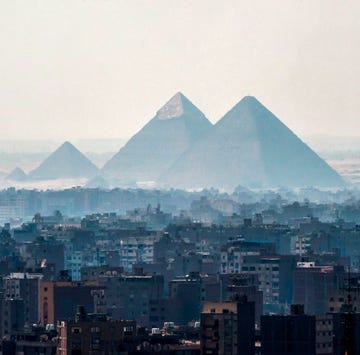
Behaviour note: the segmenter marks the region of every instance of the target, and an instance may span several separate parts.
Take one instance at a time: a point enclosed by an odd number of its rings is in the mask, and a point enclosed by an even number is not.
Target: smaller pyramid
[[[27,179],[27,175],[26,174],[21,168],[17,167],[16,166],[5,178],[6,180],[13,181],[24,181]]]
[[[64,142],[63,144],[41,163],[39,167],[33,170],[29,174],[30,179],[45,180],[67,178],[91,178],[98,174],[98,168],[82,153],[73,145],[69,142]]]

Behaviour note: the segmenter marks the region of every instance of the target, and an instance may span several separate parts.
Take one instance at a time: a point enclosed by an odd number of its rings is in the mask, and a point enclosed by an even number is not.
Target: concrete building
[[[24,308],[24,301],[21,299],[0,299],[0,334],[1,338],[4,336],[16,336],[17,333],[23,331],[25,323],[24,316],[25,313]]]
[[[169,299],[176,302],[179,306],[179,311],[177,317],[174,321],[179,324],[186,324],[191,321],[197,321],[199,318],[203,304],[207,301],[216,301],[220,300],[220,281],[214,276],[206,275],[202,275],[197,272],[191,272],[190,274],[177,277],[170,281],[169,286]]]
[[[261,317],[261,354],[268,355],[279,355],[286,354],[307,355],[316,354],[329,355],[333,354],[333,320],[331,315],[308,315],[304,314],[304,305],[291,305],[291,315],[266,315]]]
[[[120,240],[120,247],[119,251],[120,257],[120,265],[127,271],[131,271],[132,265],[142,263],[153,263],[155,259],[154,258],[154,243],[160,240],[160,236],[145,236],[133,237],[125,238]]]
[[[293,271],[296,265],[295,258],[289,255],[258,256],[254,255],[248,255],[243,257],[242,271],[248,273],[257,274],[259,279],[259,288],[263,293],[264,306],[269,311],[273,311],[277,310],[279,306],[291,303],[293,296],[293,286],[292,288]]]
[[[201,316],[200,329],[200,344],[201,354],[210,354],[229,355],[234,354],[254,355],[255,349],[255,307],[253,302],[247,302],[246,297],[238,300],[223,302],[209,302],[205,303]]]
[[[54,264],[55,268],[55,276],[62,270],[64,270],[64,264],[65,252],[63,243],[55,240],[55,238],[50,238],[46,239],[39,236],[31,243],[26,246],[26,252],[39,264],[40,264],[46,261],[46,264]]]
[[[292,306],[292,310],[291,315],[263,315],[261,318],[261,354],[265,355],[316,355],[316,321],[315,316],[311,316],[303,314],[303,307],[298,307]]]
[[[56,322],[68,319],[72,317],[76,310],[77,305],[82,304],[90,310],[94,312],[99,301],[96,297],[100,295],[103,288],[94,283],[85,283],[66,281],[58,281],[56,282],[41,282],[40,289],[40,300],[39,304],[40,310],[40,321],[43,326],[50,324],[56,324]]]
[[[136,335],[136,324],[134,321],[112,320],[105,315],[97,314],[86,314],[84,307],[78,307],[74,320],[60,321],[57,324],[59,339],[57,351],[58,355],[96,354],[116,354],[127,353],[127,348],[128,344],[132,344]]]
[[[346,300],[338,313],[332,313],[333,321],[334,344],[334,348],[333,355],[354,354],[360,354],[360,313],[355,312],[352,304],[347,301]]]
[[[293,302],[297,304],[303,304],[305,308],[305,313],[318,315],[321,314],[325,314],[328,310],[328,304],[329,296],[341,286],[341,278],[344,273],[344,267],[322,266],[315,266],[311,265],[309,266],[301,264],[294,271],[294,293]]]
[[[86,266],[84,254],[86,252],[82,251],[77,251],[73,250],[72,245],[68,245],[66,248],[65,253],[65,270],[68,270],[70,276],[73,281],[79,281],[81,278],[81,269]]]
[[[3,281],[4,291],[4,299],[7,300],[15,299],[16,300],[22,300],[24,307],[24,322],[29,324],[38,323],[40,318],[39,309],[39,297],[40,281],[42,277],[42,274],[18,273],[12,273],[7,277],[5,277]]]
[[[105,275],[99,278],[99,286],[105,289],[104,294],[106,305],[106,312],[114,319],[134,319],[139,324],[143,326],[148,326],[150,313],[149,311],[150,305],[150,300],[157,300],[163,298],[164,282],[163,276],[159,275],[153,275],[149,276],[141,274],[137,275],[110,275],[112,276]]]
[[[332,355],[334,350],[333,343],[334,336],[333,333],[333,317],[330,313],[325,315],[317,315],[316,318],[316,354],[327,355]]]
[[[258,275],[243,272],[238,274],[224,274],[220,275],[221,289],[221,301],[226,301],[231,300],[234,296],[238,295],[239,297],[246,296],[249,302],[254,302],[255,306],[255,320],[256,328],[260,328],[260,324],[261,316],[263,313],[263,292],[259,290],[259,286]]]
[[[245,241],[240,240],[229,243],[221,248],[221,264],[220,273],[224,274],[237,273],[241,272],[243,265],[245,256],[256,256],[274,254],[275,252],[275,245],[271,243],[265,243]]]
[[[291,241],[290,250],[291,254],[302,256],[307,254],[311,249],[311,236],[307,235],[297,235],[291,237]]]

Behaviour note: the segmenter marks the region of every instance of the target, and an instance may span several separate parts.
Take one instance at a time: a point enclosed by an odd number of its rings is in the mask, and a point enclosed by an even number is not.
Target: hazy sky
[[[181,91],[201,109],[211,121],[215,122],[246,94],[254,95],[284,122],[300,136],[321,133],[336,135],[360,135],[360,2],[339,0],[277,1],[229,1],[192,0],[186,1],[95,0],[69,1],[0,0],[0,139],[39,138],[67,139],[129,137],[142,127],[175,92]]]

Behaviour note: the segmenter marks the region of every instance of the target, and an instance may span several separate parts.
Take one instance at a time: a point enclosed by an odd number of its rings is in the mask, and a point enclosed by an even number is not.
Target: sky
[[[235,1],[195,0],[57,0],[38,1],[34,0],[0,0],[0,139],[56,139],[60,140],[129,137],[138,131],[172,95],[181,90],[214,124],[245,95],[255,96],[297,134],[303,136],[322,134],[341,136],[360,136],[360,1],[310,0]]]

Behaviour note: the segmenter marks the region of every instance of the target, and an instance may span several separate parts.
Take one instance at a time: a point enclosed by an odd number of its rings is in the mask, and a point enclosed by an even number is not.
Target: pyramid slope
[[[156,116],[145,125],[138,133],[134,135],[120,151],[111,159],[106,163],[102,170],[105,175],[118,178],[124,185],[132,185],[137,182],[154,181],[178,159],[180,155],[194,143],[198,139],[210,129],[212,125],[201,111],[194,105],[181,93],[177,93],[157,112]]]
[[[40,166],[29,173],[29,177],[32,179],[42,180],[68,178],[90,178],[96,175],[99,169],[84,155],[74,146],[69,142],[65,142],[47,158],[40,165]]]
[[[17,167],[16,166],[5,178],[6,180],[13,181],[24,181],[27,179],[27,175],[26,174],[21,168]]]
[[[175,162],[173,166],[162,176],[161,180],[167,186],[186,188],[195,188],[212,187],[232,189],[240,185],[256,188],[279,187],[296,187],[307,186],[328,187],[343,186],[344,182],[338,173],[334,170],[302,141],[275,116],[260,103],[256,98],[247,96],[243,99],[228,112],[213,128],[209,133],[196,143]]]

